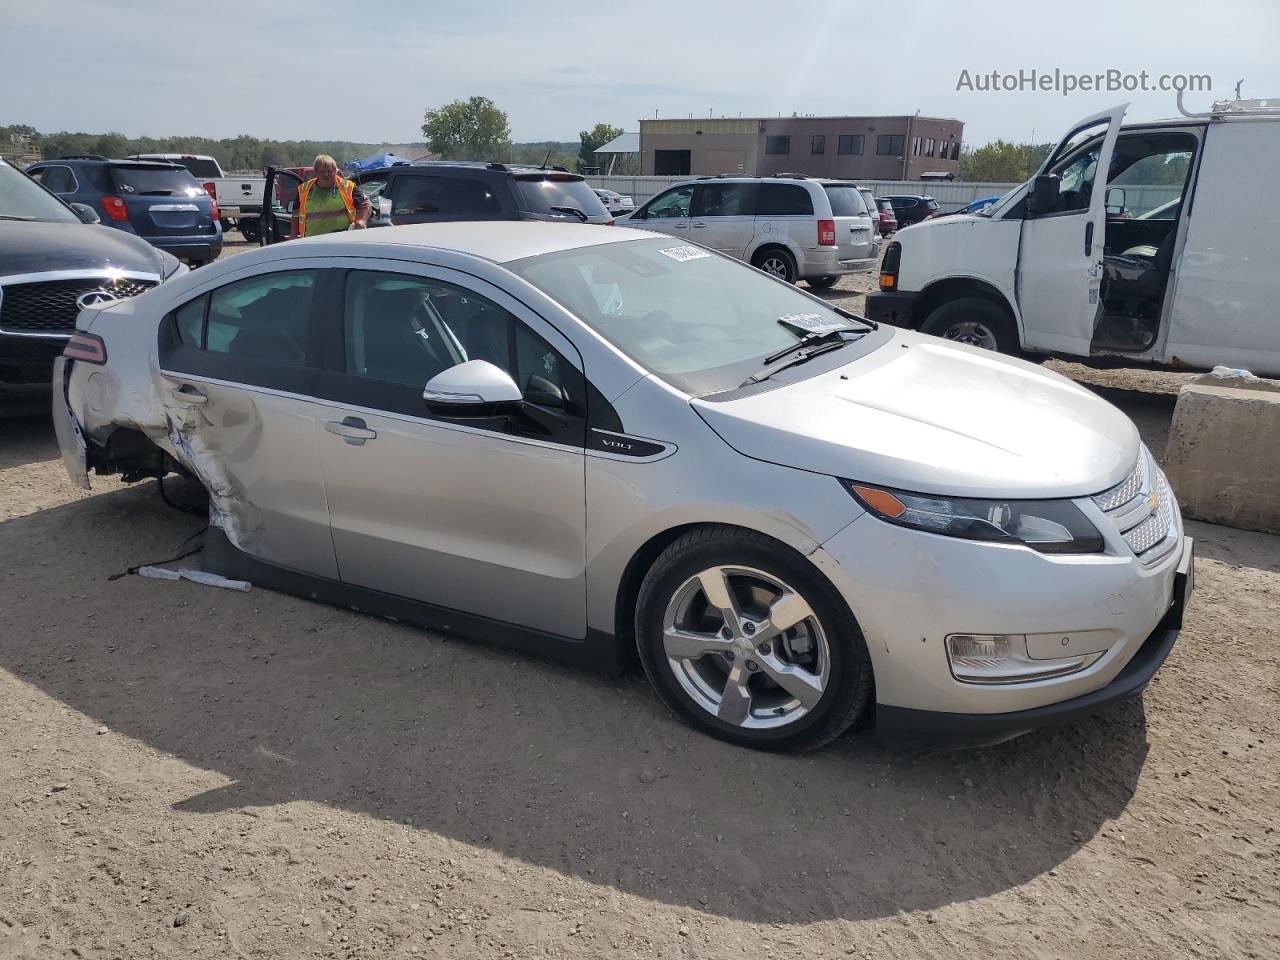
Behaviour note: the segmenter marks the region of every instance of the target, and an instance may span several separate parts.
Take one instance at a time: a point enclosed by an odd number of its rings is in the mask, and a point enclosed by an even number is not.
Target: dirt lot
[[[247,595],[112,574],[178,553],[202,522],[164,506],[151,481],[131,487],[102,480],[85,496],[66,481],[47,419],[0,420],[0,958],[145,958],[656,957],[1063,958],[1274,957],[1280,954],[1280,863],[1277,856],[1280,539],[1196,523],[1198,587],[1181,640],[1145,697],[1063,730],[972,753],[926,754],[851,739],[803,759],[754,754],[694,734],[667,715],[638,676],[608,679],[257,589]],[[1169,376],[1086,370],[1160,449],[1173,401]]]

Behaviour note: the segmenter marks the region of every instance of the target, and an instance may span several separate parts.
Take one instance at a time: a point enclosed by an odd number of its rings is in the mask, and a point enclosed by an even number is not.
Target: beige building
[[[640,121],[641,175],[670,176],[712,176],[716,175],[763,176],[786,172],[845,179],[912,180],[930,173],[958,173],[963,124],[960,120],[910,116],[853,117],[722,118],[677,120],[660,119]]]

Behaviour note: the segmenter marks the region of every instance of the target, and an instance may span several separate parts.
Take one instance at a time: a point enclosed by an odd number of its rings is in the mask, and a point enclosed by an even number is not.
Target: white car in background
[[[71,479],[87,488],[90,470],[135,480],[176,470],[197,478],[210,493],[205,569],[264,586],[614,670],[637,655],[663,701],[699,729],[741,745],[771,749],[813,749],[862,721],[883,732],[994,743],[1140,693],[1173,647],[1190,583],[1191,548],[1166,479],[1125,415],[1084,387],[1026,362],[862,320],[788,284],[699,246],[645,231],[557,223],[447,222],[308,238],[225,259],[126,301],[86,306],[54,376],[55,424]]]
[[[635,205],[632,197],[621,195],[614,191],[603,189],[596,189],[595,192],[610,213],[616,216],[629,214],[634,211]]]

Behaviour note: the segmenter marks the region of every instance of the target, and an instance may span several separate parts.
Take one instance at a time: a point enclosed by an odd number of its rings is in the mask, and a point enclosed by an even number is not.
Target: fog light
[[[946,648],[952,675],[961,682],[988,684],[1004,684],[1043,680],[1070,674],[1084,669],[1100,657],[1102,652],[1057,659],[1032,659],[1028,654],[1025,635],[988,635],[954,634],[946,637]]]

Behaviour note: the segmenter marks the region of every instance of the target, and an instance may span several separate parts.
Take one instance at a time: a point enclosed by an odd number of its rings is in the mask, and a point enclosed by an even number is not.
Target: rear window
[[[760,185],[757,198],[757,216],[813,215],[814,211],[810,194],[804,187],[798,185],[765,183]]]
[[[939,209],[939,205],[936,200],[929,198],[925,200],[925,204],[929,210],[935,210]]]
[[[829,185],[824,187],[832,208],[833,216],[838,217],[864,216],[868,213],[861,191],[853,186],[835,186]]]
[[[549,177],[536,175],[531,177],[518,177],[515,182],[522,209],[536,214],[566,216],[577,216],[562,210],[552,209],[556,207],[577,208],[589,217],[608,218],[608,212],[591,186],[581,179],[553,179]]]
[[[113,169],[118,188],[122,193],[144,196],[179,196],[190,197],[203,194],[203,190],[189,172],[179,167],[150,167],[118,166]]]

